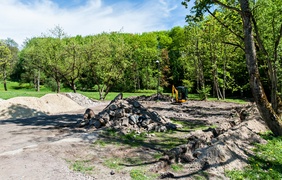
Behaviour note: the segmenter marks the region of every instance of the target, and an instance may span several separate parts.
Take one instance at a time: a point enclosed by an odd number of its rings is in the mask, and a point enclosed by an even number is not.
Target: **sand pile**
[[[66,96],[61,94],[47,94],[40,98],[32,97],[17,97],[2,101],[0,101],[0,120],[12,119],[23,118],[38,116],[46,115],[50,115],[80,110],[85,108]]]

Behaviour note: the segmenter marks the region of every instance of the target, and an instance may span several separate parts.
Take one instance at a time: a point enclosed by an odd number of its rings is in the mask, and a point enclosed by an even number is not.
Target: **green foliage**
[[[196,93],[199,88],[202,92],[200,94],[201,98],[206,97],[207,89],[203,86],[211,86],[210,93],[215,92],[214,87],[218,87],[218,91],[222,94],[231,95],[240,95],[240,90],[250,92],[249,83],[247,78],[248,74],[245,63],[244,56],[242,49],[242,41],[226,28],[222,28],[221,24],[211,16],[207,16],[200,22],[194,23],[190,22],[186,27],[175,27],[168,31],[150,32],[139,34],[133,34],[117,32],[105,33],[83,37],[79,35],[74,37],[67,37],[61,27],[56,27],[48,34],[41,37],[28,40],[19,54],[20,59],[15,70],[18,78],[19,76],[23,82],[33,82],[36,77],[44,85],[51,77],[56,83],[60,83],[73,89],[77,88],[80,91],[96,91],[100,93],[96,99],[105,99],[109,92],[149,92],[153,93],[157,89],[158,77],[160,78],[160,92],[163,92],[170,88],[173,83],[175,86],[182,85],[187,86],[190,93]],[[214,17],[221,21],[225,22],[235,34],[242,34],[240,24],[242,23],[239,16],[228,10],[223,9],[214,13]],[[266,2],[265,6],[270,9],[273,6],[274,10],[262,11],[268,17],[279,16],[274,11],[279,6],[276,1],[272,3]],[[195,4],[194,11],[200,15],[206,11],[204,5],[211,5],[211,1],[200,1]],[[278,18],[275,27],[275,32],[271,34],[269,27],[266,35],[276,36],[279,23]],[[281,72],[280,67],[276,72]],[[266,43],[271,44],[270,39]],[[270,45],[267,49],[273,49]],[[277,66],[282,63],[276,62]],[[257,2],[263,4],[262,0]],[[215,93],[210,94],[215,97]],[[265,15],[259,15],[260,18]],[[259,21],[260,24],[265,21]],[[160,62],[158,65],[156,59]]]
[[[206,87],[201,88],[203,89],[198,89],[197,91],[199,94],[200,99],[203,100],[207,100],[208,96],[210,95],[211,87],[210,86],[206,86]]]
[[[52,92],[56,92],[57,88],[57,84],[54,79],[48,78],[47,78],[44,84],[46,88],[49,88]]]
[[[239,180],[242,179],[281,179],[282,177],[282,138],[280,137],[274,137],[271,135],[265,135],[264,137],[268,138],[268,143],[266,144],[257,144],[255,150],[254,148],[255,155],[250,157],[249,159],[249,163],[250,165],[242,171],[235,170],[229,171],[226,172],[227,176],[233,179]]]

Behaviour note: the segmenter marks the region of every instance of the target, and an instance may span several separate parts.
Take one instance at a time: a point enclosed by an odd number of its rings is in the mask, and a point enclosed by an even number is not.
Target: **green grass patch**
[[[176,172],[182,171],[184,168],[185,167],[181,164],[173,164],[170,166],[173,171]]]
[[[159,160],[162,156],[163,158],[163,154],[161,153],[155,153],[153,156],[154,159]]]
[[[146,138],[146,133],[142,133],[138,134],[134,131],[132,131],[126,134],[123,134],[116,130],[111,128],[109,128],[106,130],[101,134],[103,138],[107,143],[116,144],[124,144],[128,145],[132,147],[137,147],[141,145],[145,142]]]
[[[282,179],[282,137],[274,137],[270,135],[265,135],[266,138],[268,142],[267,144],[257,144],[255,150],[254,148],[255,155],[249,158],[249,166],[244,169],[244,171],[235,170],[229,171],[227,171],[226,174],[230,179],[241,180],[250,179]]]
[[[215,126],[209,126],[201,122],[193,121],[185,121],[181,120],[171,119],[172,123],[181,125],[182,127],[181,131],[182,130],[188,131],[197,130],[202,130],[210,128],[215,128]]]
[[[93,166],[90,166],[90,160],[77,160],[73,162],[70,162],[71,164],[70,168],[75,171],[87,174],[90,174],[91,172],[94,168]]]
[[[132,165],[137,165],[143,163],[143,160],[139,157],[128,157],[123,160],[125,161],[123,162],[128,163]]]
[[[96,145],[103,147],[105,147],[107,143],[103,140],[99,139],[97,140],[93,143],[94,147]]]
[[[158,175],[156,174],[149,173],[145,173],[142,169],[132,169],[130,172],[130,176],[132,179],[133,180],[152,180],[156,179]]]
[[[102,163],[107,167],[111,169],[120,170],[124,167],[121,165],[122,160],[118,158],[111,158],[106,160]]]
[[[241,99],[239,99],[227,98],[223,100],[219,100],[216,98],[209,97],[208,100],[208,101],[212,101],[225,102],[236,103],[240,104],[244,104],[248,103],[248,101]]]
[[[185,144],[187,143],[187,139],[183,138],[177,136],[177,133],[176,136],[173,136],[173,134],[165,133],[154,133],[156,134],[156,138],[154,138],[151,140],[151,144],[153,144],[158,148],[165,149],[163,150],[168,150],[180,145]]]
[[[5,99],[9,99],[15,97],[21,96],[40,97],[44,96],[45,94],[52,93],[57,93],[48,88],[43,85],[40,86],[40,90],[41,91],[37,92],[32,84],[7,81],[7,87],[8,91],[4,91],[4,87],[3,82],[0,82],[0,98]],[[146,96],[150,96],[157,93],[156,90],[137,90],[137,91],[133,93],[123,92],[123,97],[125,98],[145,95]],[[77,93],[79,93],[89,98],[98,100],[100,99],[99,92],[91,91],[93,92],[77,90]],[[106,96],[105,100],[112,100],[120,93],[118,92],[108,92],[110,93]],[[188,101],[191,100],[200,100],[200,98],[198,94],[188,94]],[[221,101],[240,103],[246,103],[246,101],[239,99],[226,99]],[[73,92],[70,88],[66,88],[62,87],[60,92]],[[213,100],[217,101],[217,99],[215,98],[210,98],[209,96],[208,100]],[[169,95],[172,93],[164,93],[163,94]]]

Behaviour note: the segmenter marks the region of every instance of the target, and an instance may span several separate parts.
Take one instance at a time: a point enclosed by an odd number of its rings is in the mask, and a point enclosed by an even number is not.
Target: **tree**
[[[261,37],[257,27],[256,19],[253,14],[248,0],[231,1],[234,2],[228,4],[224,1],[214,0],[205,0],[201,1],[197,1],[193,9],[195,13],[196,11],[196,16],[189,16],[186,18],[196,20],[196,18],[203,17],[204,13],[210,8],[212,4],[218,5],[222,8],[226,8],[232,10],[240,15],[242,19],[242,24],[244,35],[244,48],[247,66],[249,74],[250,79],[250,86],[252,90],[252,93],[260,113],[263,119],[266,123],[275,136],[282,136],[282,129],[281,112],[280,107],[282,108],[281,102],[276,94],[277,94],[277,88],[275,84],[275,79],[277,79],[272,63],[268,60],[268,71],[270,75],[271,89],[272,91],[270,99],[275,104],[270,103],[268,99],[262,84],[258,66],[257,50],[262,51],[262,52],[267,50],[263,47],[263,43],[260,38]],[[279,33],[278,37],[275,42],[279,44],[281,38],[282,32],[282,23]],[[182,3],[187,6],[187,2],[191,0],[186,0]],[[256,38],[254,38],[254,30],[256,35]],[[256,42],[259,45],[256,48]],[[277,110],[276,108],[277,103]]]
[[[45,35],[42,46],[42,50],[45,57],[44,56],[43,62],[44,72],[45,72],[47,76],[52,77],[55,81],[57,85],[57,93],[59,93],[61,88],[61,82],[64,78],[62,72],[62,68],[63,70],[65,65],[64,52],[64,48],[62,40],[62,38],[65,38],[66,36],[62,29],[57,26],[53,29],[49,30],[51,34],[49,35]]]
[[[123,37],[119,35],[119,33],[114,32],[109,34],[105,33],[99,34],[95,36],[90,36],[86,37],[84,47],[84,59],[87,63],[84,70],[85,74],[84,74],[90,81],[93,80],[97,86],[101,100],[104,100],[110,89],[118,83],[123,76],[124,70],[130,65],[127,60],[127,51],[128,47],[125,43]]]
[[[22,78],[30,82],[33,82],[35,88],[38,92],[40,91],[40,87],[41,75],[44,70],[43,62],[45,57],[43,53],[44,53],[43,48],[44,42],[44,38],[31,38],[25,42],[25,46],[23,50],[21,51],[19,65],[23,66],[24,72],[22,75]]]
[[[83,39],[81,36],[77,36],[73,38],[64,38],[63,41],[64,48],[63,52],[64,66],[61,67],[61,73],[63,77],[66,82],[72,89],[75,94],[76,92],[76,83],[80,77],[82,73],[82,70],[86,63],[83,59],[83,54],[82,56],[83,51],[82,46],[83,48]]]
[[[11,62],[9,61],[12,59],[12,55],[10,50],[4,43],[0,42],[0,71],[1,69],[4,85],[4,90],[7,91],[7,86],[6,82],[7,78],[7,69],[9,66]]]

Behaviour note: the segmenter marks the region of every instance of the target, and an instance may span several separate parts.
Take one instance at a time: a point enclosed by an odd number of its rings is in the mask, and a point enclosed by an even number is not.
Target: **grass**
[[[43,86],[40,87],[40,92],[35,91],[35,89],[32,84],[26,83],[22,83],[7,81],[7,87],[8,91],[4,91],[4,89],[3,82],[0,82],[0,98],[3,99],[9,99],[15,97],[23,96],[36,97],[41,97],[49,93],[57,93],[50,90],[50,89]],[[134,93],[123,92],[123,96],[124,98],[136,96],[143,96],[141,95],[150,96],[157,93],[156,92],[155,90],[139,90]],[[82,91],[78,90],[77,93],[79,93],[89,98],[99,100],[100,98],[99,93],[97,92],[90,92]],[[120,93],[118,92],[108,92],[110,93],[106,96],[105,100],[112,100]],[[226,99],[221,101],[229,102],[242,103],[246,103],[246,101],[245,100],[237,99]],[[199,95],[197,94],[188,94],[188,100],[200,100]],[[61,88],[61,92],[72,92],[72,90],[68,88]],[[207,99],[213,101],[219,101],[215,98],[211,98],[211,97]],[[170,95],[172,93],[162,93]]]
[[[106,142],[102,140],[99,139],[97,140],[93,143],[93,146],[97,145],[103,147],[107,146],[106,145]]]
[[[120,170],[124,167],[121,165],[122,160],[118,158],[110,158],[106,160],[105,160],[103,164],[107,167],[111,169]]]
[[[143,160],[139,157],[128,157],[124,159],[124,162],[128,163],[132,165],[137,165],[143,163]]]
[[[178,172],[183,170],[184,168],[182,164],[173,164],[172,163],[171,168],[174,172]]]
[[[35,91],[35,88],[31,85],[27,83],[19,84],[21,83],[16,82],[12,82],[8,81],[7,83],[7,87],[8,91],[4,91],[4,88],[3,83],[0,83],[0,98],[3,99],[9,99],[15,97],[23,96],[36,97],[41,97],[49,93],[55,93],[57,92],[53,92],[49,89],[43,86],[42,85],[39,92]],[[157,92],[147,91],[149,92],[143,91],[145,92],[131,93],[124,92],[123,95],[124,98],[135,96],[139,96],[144,95],[149,96],[156,93]],[[100,99],[99,92],[87,92],[78,90],[77,93],[79,93],[90,98],[98,100]],[[118,92],[111,92],[107,95],[105,100],[112,100],[120,93]],[[72,90],[67,88],[63,88],[62,87],[61,92],[72,92]]]
[[[141,169],[132,169],[130,172],[130,176],[132,179],[133,180],[153,180],[157,178],[157,175],[156,174],[148,173],[143,173],[145,172]]]
[[[181,129],[186,131],[199,130],[204,130],[210,128],[215,128],[215,126],[207,126],[206,124],[199,122],[195,122],[185,121],[181,120],[171,119],[172,123],[181,125],[182,127]]]
[[[249,160],[249,166],[242,171],[237,170],[227,171],[226,174],[230,179],[239,180],[264,179],[268,180],[273,179],[282,179],[282,137],[274,137],[271,135],[264,135],[263,137],[269,142],[266,144],[257,144],[255,150],[254,148],[255,155],[250,157]]]
[[[75,171],[87,174],[90,174],[94,168],[95,167],[93,167],[89,165],[90,161],[91,160],[77,160],[73,162],[68,161],[70,164],[71,162],[71,169]]]

